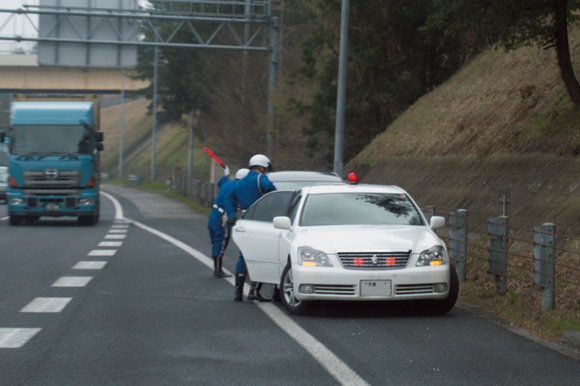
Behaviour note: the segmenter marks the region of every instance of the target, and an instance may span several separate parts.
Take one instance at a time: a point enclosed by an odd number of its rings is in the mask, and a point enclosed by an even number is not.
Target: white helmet
[[[238,180],[243,178],[249,173],[249,169],[245,168],[241,168],[243,169],[240,169],[236,172],[235,179]]]
[[[269,159],[269,158],[264,155],[260,154],[257,154],[252,157],[249,162],[249,167],[256,166],[261,166],[265,168],[269,168],[271,167],[271,163]]]

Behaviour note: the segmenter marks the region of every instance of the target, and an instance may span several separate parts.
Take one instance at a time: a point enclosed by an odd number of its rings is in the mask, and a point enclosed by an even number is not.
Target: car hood
[[[303,244],[323,251],[330,254],[334,254],[338,252],[362,252],[411,251],[414,253],[418,253],[435,245],[443,245],[442,241],[435,235],[431,229],[425,226],[375,225],[342,225],[338,226],[317,226],[302,228],[300,234]]]

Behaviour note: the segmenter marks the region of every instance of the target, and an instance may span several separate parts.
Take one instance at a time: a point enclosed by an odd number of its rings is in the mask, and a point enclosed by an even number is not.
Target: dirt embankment
[[[564,157],[547,154],[514,155],[504,154],[495,154],[484,158],[475,156],[401,157],[387,157],[378,162],[363,179],[365,183],[397,185],[407,190],[421,206],[435,205],[437,214],[448,214],[450,210],[467,209],[471,218],[484,220],[499,215],[498,191],[502,188],[509,188],[511,192],[511,201],[509,211],[511,225],[531,230],[533,226],[539,226],[546,222],[554,222],[557,227],[557,233],[575,237],[580,234],[580,157]]]

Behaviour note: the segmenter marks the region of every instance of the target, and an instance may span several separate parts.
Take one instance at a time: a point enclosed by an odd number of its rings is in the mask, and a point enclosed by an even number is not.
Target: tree
[[[483,45],[494,44],[509,51],[522,46],[535,45],[546,48],[555,48],[563,82],[570,98],[576,106],[580,106],[580,86],[574,72],[570,57],[567,26],[578,22],[578,18],[575,14],[580,8],[580,1],[576,0],[452,0],[435,0],[435,13],[428,18],[426,30],[437,35],[442,32],[446,36],[453,38],[464,36],[471,36],[474,49],[480,49]]]

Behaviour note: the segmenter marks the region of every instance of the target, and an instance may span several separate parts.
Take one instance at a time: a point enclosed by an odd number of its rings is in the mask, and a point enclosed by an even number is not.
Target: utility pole
[[[192,109],[189,115],[189,151],[188,174],[188,184],[191,184],[192,179],[193,161],[193,146],[194,124],[194,109]]]
[[[123,167],[123,142],[124,120],[124,70],[121,70],[121,93],[120,116],[120,130],[119,153],[119,158],[118,177],[122,179]]]
[[[349,0],[342,0],[341,25],[341,36],[340,41],[339,64],[338,88],[337,97],[336,119],[335,140],[334,165],[334,172],[343,177],[343,171],[344,128],[345,112],[346,90],[347,60],[348,39],[349,17]]]
[[[273,17],[270,24],[269,45],[270,50],[269,57],[270,57],[269,64],[269,83],[268,96],[269,100],[268,105],[267,132],[267,138],[266,142],[267,150],[267,154],[271,157],[273,139],[272,134],[274,127],[274,114],[275,112],[273,104],[273,96],[276,80],[277,50],[277,34],[279,25],[279,21],[277,17]]]
[[[153,115],[152,138],[152,148],[151,171],[151,180],[154,180],[155,176],[155,164],[156,142],[156,134],[157,112],[157,100],[158,66],[158,48],[159,47],[155,46],[154,71],[154,81],[153,104]]]

